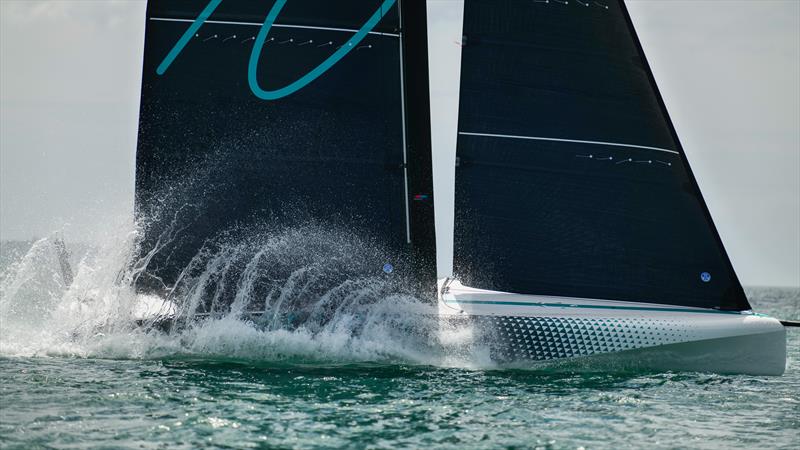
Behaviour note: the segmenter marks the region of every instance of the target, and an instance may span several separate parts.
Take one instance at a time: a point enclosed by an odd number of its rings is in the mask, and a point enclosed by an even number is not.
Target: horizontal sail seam
[[[526,136],[469,132],[459,131],[459,135],[487,137],[529,140],[533,140],[555,142],[563,142],[584,144],[612,146],[619,147],[649,150],[663,152],[679,155],[678,151],[655,147],[631,144],[597,141],[568,139],[547,137]]]
[[[329,31],[333,31],[355,33],[359,31],[355,29],[337,28],[329,27],[311,26],[288,24],[278,24],[276,23],[271,26],[279,28],[290,28],[307,29]],[[264,23],[252,22],[220,21],[216,20],[207,20],[203,23],[214,24],[234,25],[255,26],[261,27]],[[152,17],[148,20],[170,22],[185,22],[190,23],[195,21],[191,19],[168,18],[156,17]],[[399,34],[395,33],[388,33],[371,31],[367,34],[394,37],[399,37]]]

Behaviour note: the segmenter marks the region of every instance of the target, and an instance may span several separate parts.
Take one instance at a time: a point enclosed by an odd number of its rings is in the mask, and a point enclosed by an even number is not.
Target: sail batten
[[[556,142],[563,142],[595,145],[621,147],[657,151],[675,154],[679,154],[678,151],[648,146],[615,142],[607,142],[580,140],[574,139],[548,137],[534,136],[506,135],[502,134],[470,132],[466,131],[459,131],[459,135],[470,136],[476,136],[513,139],[534,140]]]
[[[276,28],[293,28],[319,30],[330,31],[337,31],[351,33],[358,33],[358,29],[328,27],[282,23],[274,23],[272,26]],[[254,22],[231,21],[213,20],[207,20],[203,23],[229,25],[255,26],[262,27],[264,23]],[[193,23],[194,19],[188,19],[161,17],[151,17],[147,20],[156,21]],[[399,37],[399,33],[394,33],[374,31],[369,31],[368,34],[395,37]]]

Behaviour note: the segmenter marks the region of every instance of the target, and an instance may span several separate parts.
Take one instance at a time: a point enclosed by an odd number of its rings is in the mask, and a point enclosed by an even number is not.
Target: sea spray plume
[[[217,194],[225,182],[221,177],[215,176],[224,161],[211,155],[198,160],[190,158],[183,164],[176,165],[169,174],[163,174],[158,180],[149,180],[141,174],[137,174],[136,203],[135,220],[138,231],[137,249],[131,267],[132,283],[137,289],[165,295],[172,285],[164,281],[162,273],[165,267],[174,266],[169,262],[174,259],[189,260],[193,255],[176,254],[186,241],[196,240],[190,230],[202,218],[204,206],[213,199],[221,197]],[[144,189],[138,186],[143,183],[148,183],[153,186],[149,189]],[[172,272],[166,271],[167,276],[173,276]]]
[[[154,293],[172,300],[180,297],[182,312],[190,317],[198,307],[200,313],[209,314],[225,313],[234,301],[240,307],[252,302],[247,296],[270,294],[261,289],[266,284],[271,290],[277,287],[275,280],[285,280],[296,270],[293,281],[300,282],[304,271],[311,277],[309,289],[320,280],[319,274],[326,279],[341,271],[354,275],[377,270],[391,260],[396,267],[400,261],[391,255],[364,230],[355,228],[341,229],[340,223],[360,223],[345,210],[322,218],[309,213],[301,202],[280,201],[282,192],[276,192],[270,201],[274,203],[268,211],[256,211],[253,217],[245,217],[229,223],[227,219],[229,210],[252,206],[228,202],[228,193],[241,189],[229,175],[247,164],[223,150],[244,146],[240,137],[227,139],[212,145],[220,150],[198,158],[187,157],[187,161],[156,179],[148,179],[146,173],[137,182],[148,186],[137,190],[137,220],[141,233],[133,283],[140,292]],[[263,142],[263,148],[270,149],[269,142]],[[267,284],[265,277],[275,279]]]
[[[16,332],[5,327],[9,314],[3,312],[0,354],[61,354],[108,357],[167,357],[189,355],[280,361],[397,361],[434,364],[447,360],[459,365],[469,363],[469,347],[459,333],[451,333],[447,347],[439,346],[432,288],[416,280],[410,262],[401,255],[395,255],[361,229],[336,227],[337,217],[310,219],[298,205],[289,205],[280,220],[263,220],[234,226],[204,240],[170,285],[157,277],[157,268],[176,259],[175,243],[191,237],[189,227],[203,219],[199,213],[220,186],[212,180],[218,168],[204,160],[196,167],[175,171],[187,176],[164,186],[152,208],[137,210],[137,221],[110,225],[105,237],[84,254],[76,254],[75,280],[68,289],[59,279],[59,266],[53,252],[42,253],[52,242],[35,245],[3,279],[3,297],[0,301],[0,311],[10,311],[10,305],[21,305],[28,318],[17,321]],[[32,275],[59,287],[53,290],[41,284],[29,290],[39,303],[19,301],[19,294],[8,295]],[[175,324],[169,334],[161,332],[164,318]],[[154,239],[144,240],[144,230],[156,231]],[[382,269],[388,261],[396,268],[389,274]],[[34,264],[40,253],[50,259]]]
[[[434,363],[450,358],[461,363],[469,359],[471,333],[462,333],[463,324],[442,327],[436,316],[432,289],[416,281],[406,259],[393,255],[378,243],[351,230],[338,229],[330,223],[307,220],[301,225],[283,227],[262,223],[233,228],[206,242],[179,274],[176,284],[169,289],[165,300],[177,306],[170,320],[173,333],[179,336],[191,353],[212,353],[228,357],[252,357],[300,359],[370,360],[405,359]],[[437,333],[443,327],[448,336],[447,349],[441,347]],[[381,269],[387,261],[392,261],[397,269],[389,275]],[[226,332],[237,329],[236,338]]]
[[[15,354],[37,354],[55,351],[82,354],[81,345],[99,332],[116,332],[130,329],[139,302],[130,286],[120,282],[120,277],[131,257],[137,234],[131,227],[129,217],[109,222],[108,233],[92,246],[72,246],[81,250],[74,257],[74,281],[68,285],[62,277],[60,263],[55,252],[55,244],[60,239],[55,234],[35,242],[23,256],[3,269],[0,292],[0,352]]]
[[[219,175],[228,172],[231,161],[207,157],[192,164],[192,170],[177,170],[174,182],[164,182],[158,196],[157,207],[139,215],[142,228],[159,229],[158,238],[152,243],[140,242],[140,258],[134,270],[153,281],[168,304],[175,305],[174,313],[150,321],[146,326],[155,327],[167,322],[173,333],[184,335],[214,329],[220,320],[233,327],[233,323],[248,323],[260,332],[295,333],[294,338],[305,336],[317,343],[337,337],[336,342],[345,342],[355,338],[356,346],[368,335],[376,336],[376,341],[416,339],[414,348],[431,350],[433,334],[439,324],[435,319],[433,288],[414,279],[411,264],[405,256],[395,255],[362,230],[337,227],[337,223],[354,223],[339,217],[313,218],[303,211],[303,205],[286,204],[279,217],[234,226],[203,241],[198,250],[176,275],[174,285],[168,286],[155,275],[160,265],[169,260],[173,248],[199,216],[195,213],[208,205],[226,186]],[[381,270],[388,261],[395,269],[390,275]]]
[[[390,278],[380,270],[388,261],[399,270],[391,275],[392,281],[404,277],[403,283],[394,283],[408,291],[413,284],[410,262],[390,253],[362,230],[337,228],[337,223],[354,223],[352,219],[344,220],[340,217],[313,218],[298,204],[285,204],[269,217],[247,223],[236,223],[215,234],[207,233],[217,227],[206,225],[210,218],[201,216],[201,211],[224,210],[225,197],[222,193],[232,188],[224,175],[230,172],[233,162],[217,152],[176,168],[157,183],[157,188],[143,191],[137,201],[137,219],[145,238],[139,244],[138,257],[132,267],[132,283],[138,291],[158,294],[177,306],[176,323],[190,321],[199,315],[219,318],[231,313],[234,317],[255,313],[262,314],[260,324],[278,328],[282,316],[293,324],[313,313],[317,319],[323,317],[336,297],[325,293],[346,282],[352,284],[367,275]],[[178,254],[188,248],[197,248],[193,255]],[[218,148],[241,145],[235,139]],[[309,302],[326,299],[312,308]],[[171,268],[181,261],[178,270]]]
[[[271,228],[266,225],[229,231],[217,239],[208,241],[181,273],[168,299],[181,302],[180,312],[185,318],[200,313],[219,317],[229,314],[239,318],[246,313],[260,313],[265,326],[267,316],[274,322],[280,314],[292,313],[295,319],[308,316],[312,313],[319,318],[341,306],[341,302],[364,302],[392,291],[417,296],[417,288],[404,258],[392,256],[389,252],[372,242],[359,238],[351,233],[314,223],[307,224],[286,229]],[[399,269],[391,274],[383,273],[382,266],[392,260]]]
[[[84,254],[76,253],[75,280],[69,288],[61,291],[30,289],[30,296],[46,299],[52,309],[32,309],[10,329],[8,313],[3,312],[0,354],[31,355],[49,354],[122,358],[204,357],[292,363],[308,362],[341,363],[360,361],[460,365],[474,365],[474,351],[461,327],[451,326],[447,344],[441,346],[435,332],[441,328],[430,299],[415,294],[415,284],[399,271],[390,276],[380,270],[384,254],[369,243],[346,234],[310,224],[299,228],[247,233],[241,230],[201,250],[181,281],[160,306],[175,302],[177,310],[163,309],[163,315],[187,318],[186,325],[166,335],[152,326],[136,324],[137,309],[153,296],[138,294],[125,282],[133,279],[140,268],[130,262],[136,252],[139,228],[122,226]],[[9,311],[9,287],[29,278],[58,279],[58,262],[50,251],[46,264],[27,264],[45,253],[46,239],[5,270],[1,311]],[[233,302],[226,305],[221,294],[213,305],[214,293],[231,291]],[[214,317],[201,317],[195,311],[214,310]],[[248,314],[258,308],[260,317]],[[34,308],[31,303],[18,303],[22,306]]]

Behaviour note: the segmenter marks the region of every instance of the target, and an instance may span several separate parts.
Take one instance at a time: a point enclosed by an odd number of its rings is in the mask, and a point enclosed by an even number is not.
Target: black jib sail
[[[465,0],[456,188],[455,272],[475,287],[518,293],[642,302],[737,310],[750,308],[690,169],[622,1]]]
[[[424,2],[391,0],[161,0],[148,2],[136,176],[136,213],[146,221],[142,252],[150,252],[146,272],[137,283],[142,290],[170,289],[185,266],[203,246],[222,233],[262,227],[286,228],[312,221],[323,227],[340,230],[387,249],[386,266],[374,269],[406,273],[411,269],[392,258],[412,261],[417,274],[435,280],[430,149],[427,72]]]

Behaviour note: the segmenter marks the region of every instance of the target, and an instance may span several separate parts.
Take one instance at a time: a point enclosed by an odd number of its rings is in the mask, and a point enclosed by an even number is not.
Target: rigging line
[[[488,137],[512,139],[531,140],[555,142],[563,142],[584,144],[597,145],[604,145],[609,146],[631,148],[663,152],[677,155],[681,154],[678,151],[655,147],[631,144],[611,142],[568,139],[560,138],[544,137],[500,134],[482,133],[459,131],[459,135],[484,137]]]
[[[331,27],[312,26],[308,25],[286,24],[281,24],[275,23],[272,27],[281,28],[293,28],[342,32],[357,33],[359,30],[354,29]],[[216,20],[207,20],[203,23],[213,24],[230,25],[255,26],[262,26],[264,23],[252,22],[224,21]],[[191,19],[167,18],[159,17],[152,17],[148,19],[153,21],[174,22],[181,22],[190,23],[195,21]],[[368,34],[392,37],[399,37],[399,34],[386,32],[370,31]]]

